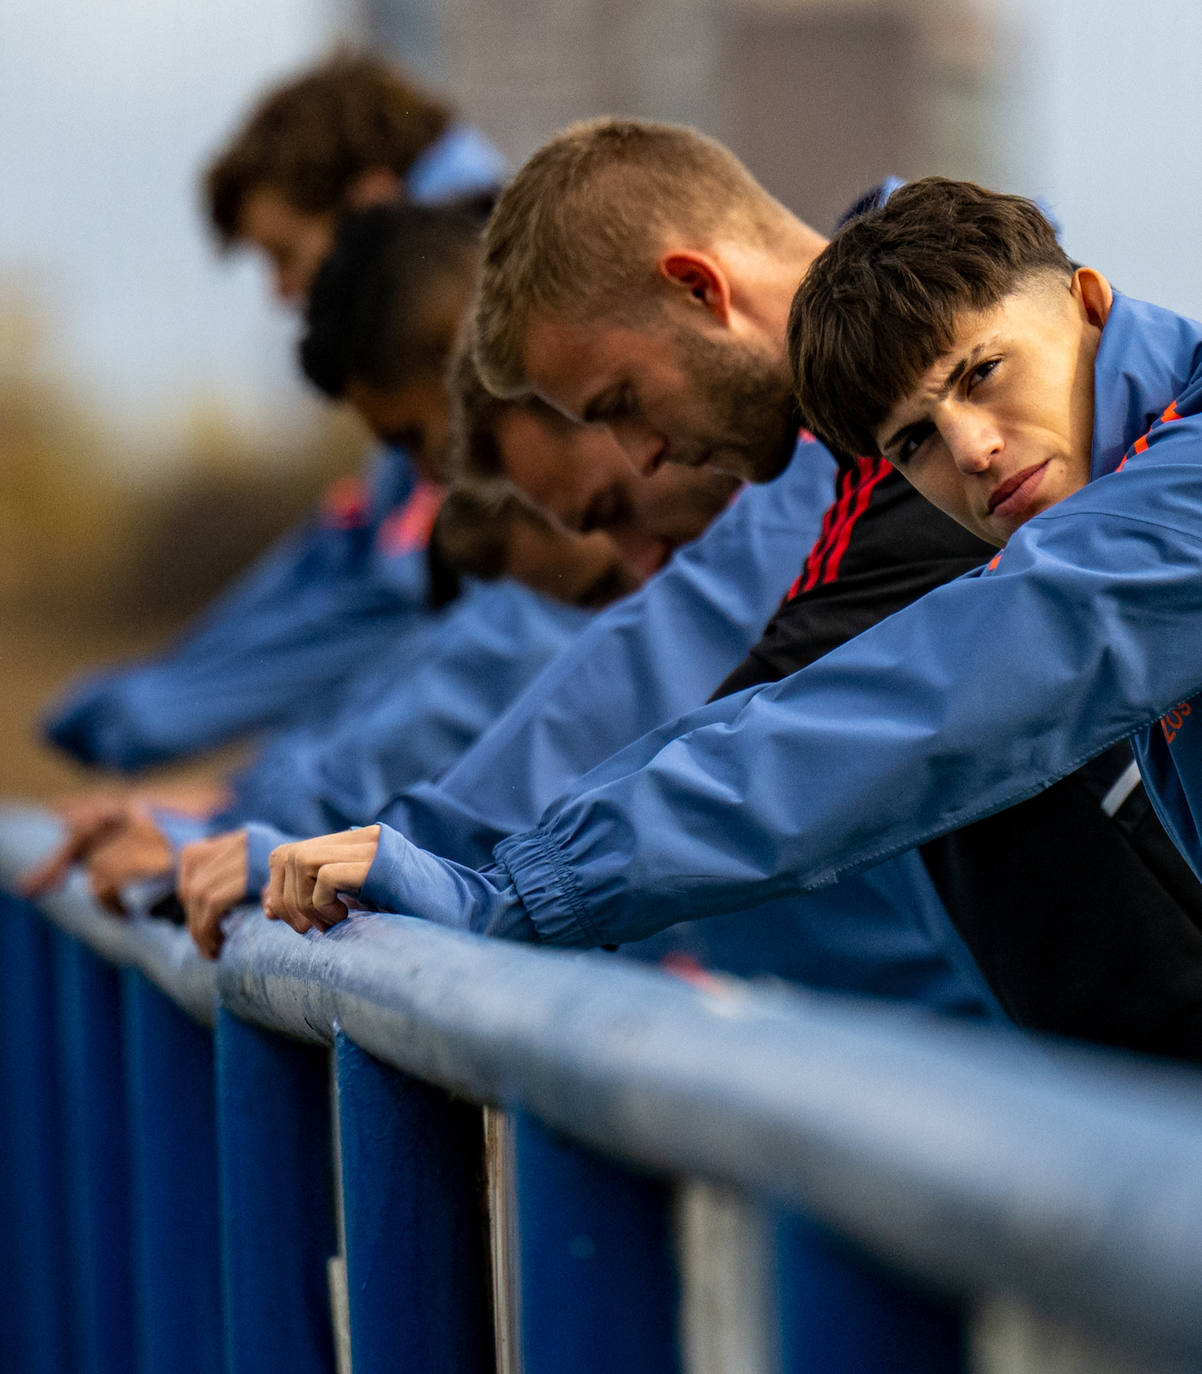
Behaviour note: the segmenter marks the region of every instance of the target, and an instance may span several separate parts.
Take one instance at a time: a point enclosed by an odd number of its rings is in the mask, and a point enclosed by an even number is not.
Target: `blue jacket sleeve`
[[[683,915],[703,916],[811,889],[1028,797],[1114,742],[1149,725],[1202,688],[1197,628],[1202,611],[1202,423],[1196,417],[1161,429],[1138,461],[1099,479],[1022,528],[988,570],[943,586],[789,679],[718,702],[643,739],[587,776],[534,830],[501,843],[495,880],[505,901],[516,891],[543,940],[602,943],[642,936]],[[1160,814],[1172,806],[1161,783]]]
[[[269,858],[272,850],[280,845],[308,837],[291,834],[265,823],[251,822],[245,826],[247,837],[247,866],[248,872],[245,898],[249,901],[257,901],[260,892],[270,877]]]
[[[486,874],[422,850],[388,827],[382,825],[377,853],[359,897],[367,905],[388,910],[393,892],[420,892],[423,908],[441,913],[440,924],[505,938],[535,941],[539,936],[515,893],[502,893]]]
[[[766,974],[816,987],[903,999],[957,1014],[1000,1016],[1000,1009],[945,913],[918,855],[910,852],[820,893],[777,901],[703,922],[688,921],[650,940],[622,947],[629,958],[722,969],[746,977]],[[359,898],[370,906],[419,914],[456,927],[509,939],[536,940],[543,937],[514,886],[419,849],[398,833],[382,825],[378,852]]]
[[[98,674],[79,684],[52,710],[44,725],[49,739],[85,762],[130,771],[209,748],[246,734],[329,712],[351,670],[427,616],[425,555],[418,547],[384,559],[375,548],[377,536],[395,503],[408,497],[411,485],[398,454],[387,466],[387,482],[375,474],[372,506],[359,518],[312,521],[284,538],[163,652],[142,662]]]
[[[701,704],[747,651],[799,570],[830,500],[834,462],[822,446],[805,440],[785,473],[773,483],[746,489],[700,539],[680,552],[643,589],[607,610],[535,680],[477,744],[437,784],[422,784],[389,802],[378,817],[425,847],[464,863],[482,865],[501,836],[533,825],[548,803],[582,773],[655,726]]]
[[[430,635],[416,645],[404,644],[374,667],[369,691],[359,691],[331,725],[304,738],[281,739],[235,781],[235,801],[214,823],[217,830],[231,829],[253,818],[302,836],[325,834],[369,821],[396,789],[421,779],[437,777],[495,720],[517,693],[587,625],[590,613],[546,599],[513,582],[473,585]]]

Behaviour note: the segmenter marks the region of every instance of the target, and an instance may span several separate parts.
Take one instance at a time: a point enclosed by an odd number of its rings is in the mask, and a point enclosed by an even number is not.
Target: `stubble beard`
[[[759,353],[741,341],[718,343],[699,333],[683,330],[679,337],[682,364],[703,416],[703,429],[685,445],[673,445],[672,459],[691,467],[704,465],[755,482],[771,481],[786,469],[796,447],[799,417],[786,358]]]

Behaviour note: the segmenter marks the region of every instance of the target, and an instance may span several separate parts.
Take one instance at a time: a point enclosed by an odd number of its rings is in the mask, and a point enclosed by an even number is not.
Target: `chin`
[[[655,574],[669,561],[677,546],[675,539],[659,538],[627,556],[627,561],[637,572],[641,581]]]
[[[1003,548],[1012,536],[1040,511],[1034,510],[1026,514],[1022,518],[1000,530],[996,524],[979,528],[974,531],[986,542],[998,548]]]
[[[798,432],[796,424],[790,419],[789,423],[768,442],[751,449],[744,450],[742,454],[742,471],[738,474],[753,482],[763,483],[772,481],[781,476],[791,463],[797,450]]]
[[[733,474],[757,483],[768,483],[782,475],[789,465],[793,457],[795,446],[791,445],[786,449],[782,449],[774,453],[761,452],[747,457],[743,466],[743,471]]]
[[[707,454],[702,465],[705,470],[745,482],[749,481],[760,483],[769,481],[783,471],[788,461],[775,465],[762,453],[736,449],[714,449]]]

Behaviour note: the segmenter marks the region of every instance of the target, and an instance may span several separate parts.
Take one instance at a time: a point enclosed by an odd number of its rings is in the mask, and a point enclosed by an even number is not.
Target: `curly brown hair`
[[[208,216],[221,245],[231,247],[241,239],[241,219],[249,194],[270,185],[298,210],[312,215],[340,209],[351,184],[363,171],[385,167],[403,178],[415,160],[448,126],[453,112],[397,67],[376,57],[343,51],[266,94],[222,152],[211,163],[203,176],[203,194]]]

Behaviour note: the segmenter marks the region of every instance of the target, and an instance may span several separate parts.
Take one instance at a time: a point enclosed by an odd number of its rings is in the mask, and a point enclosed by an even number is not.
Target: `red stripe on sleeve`
[[[885,459],[857,459],[861,480],[842,524],[836,532],[821,580],[824,584],[832,582],[837,578],[840,564],[849,544],[856,524],[868,506],[873,489],[891,471],[891,466]]]
[[[835,501],[825,510],[819,535],[806,558],[801,574],[790,589],[786,601],[801,592],[811,590],[818,582],[823,561],[827,553],[833,530],[842,519],[845,505],[850,499],[855,473],[845,469],[840,471],[837,479]]]

